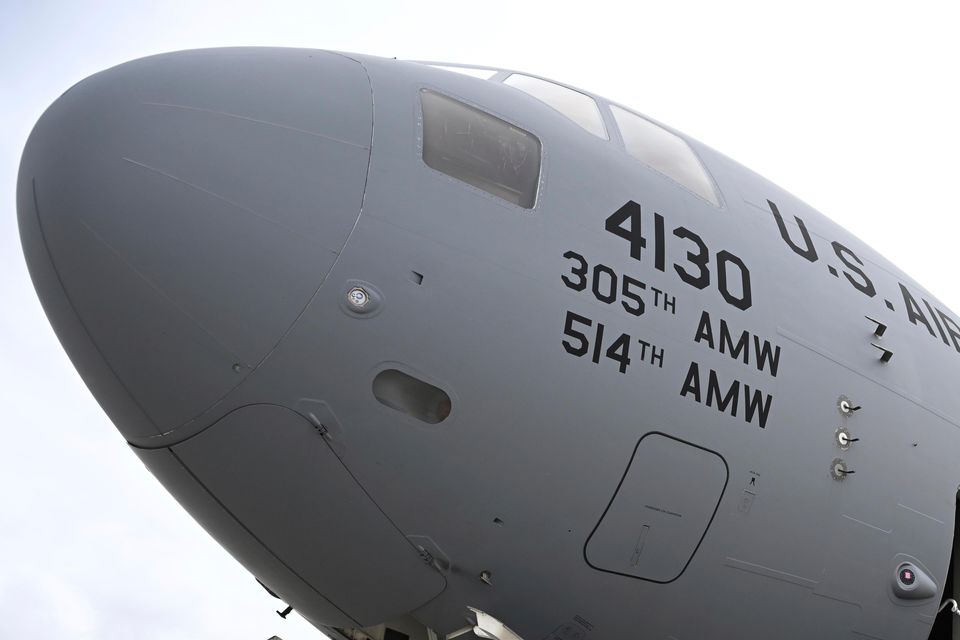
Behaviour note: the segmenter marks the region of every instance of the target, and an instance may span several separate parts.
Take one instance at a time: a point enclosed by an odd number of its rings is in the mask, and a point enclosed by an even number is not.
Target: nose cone
[[[246,378],[283,338],[336,261],[360,212],[372,137],[372,105],[370,85],[360,64],[340,55],[308,50],[223,49],[184,52],[153,57],[121,65],[80,82],[54,103],[36,125],[22,157],[17,200],[21,238],[34,283],[49,318],[71,359],[105,410],[128,439],[154,436],[196,420]]]

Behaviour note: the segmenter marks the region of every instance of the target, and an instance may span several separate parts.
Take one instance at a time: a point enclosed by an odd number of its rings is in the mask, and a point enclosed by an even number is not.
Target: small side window
[[[552,82],[521,74],[512,74],[503,83],[517,88],[547,104],[589,132],[601,138],[607,139],[607,133],[596,101],[592,97]]]
[[[375,398],[382,404],[429,424],[437,424],[446,419],[451,411],[451,400],[444,391],[428,383],[395,369],[389,369],[381,372],[374,378],[372,388]]]
[[[697,156],[683,139],[642,117],[612,104],[610,107],[623,138],[627,152],[648,166],[668,177],[699,196],[719,207],[720,203],[713,183]]]
[[[540,174],[541,144],[537,137],[485,112],[430,90],[422,90],[420,94],[423,117],[423,160],[430,167],[524,208],[532,208],[536,200]]]

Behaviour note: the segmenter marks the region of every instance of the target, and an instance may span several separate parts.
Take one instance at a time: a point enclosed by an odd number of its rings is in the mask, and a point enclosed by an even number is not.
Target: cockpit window
[[[589,132],[601,138],[607,139],[607,133],[597,103],[592,97],[552,82],[529,76],[515,73],[504,80],[505,84],[515,87],[544,102]]]
[[[541,144],[537,137],[507,122],[473,107],[430,90],[420,90],[423,119],[423,135],[422,158],[428,166],[524,208],[533,208],[536,198],[540,174]]]
[[[459,66],[454,66],[434,64],[430,64],[429,66],[444,70],[458,73],[481,79],[489,79],[498,72],[498,71],[484,68]]]
[[[717,206],[721,205],[714,185],[697,156],[683,139],[638,115],[614,105],[609,105],[622,135],[627,152],[650,167],[675,181],[687,189]]]

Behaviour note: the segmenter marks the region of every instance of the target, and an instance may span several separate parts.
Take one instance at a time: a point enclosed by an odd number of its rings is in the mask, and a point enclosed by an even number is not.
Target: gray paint
[[[364,188],[371,133],[370,87],[360,66],[340,56],[316,51],[301,55],[287,51],[229,53],[213,50],[185,58],[162,56],[129,63],[78,84],[45,113],[29,144],[37,153],[24,155],[23,175],[31,175],[43,237],[76,312],[109,367],[144,413],[144,420],[121,423],[126,436],[146,436],[169,431],[201,415],[253,371],[282,338],[328,273],[356,220]],[[21,197],[29,209],[30,185],[23,182]],[[277,97],[296,93],[295,104]],[[254,299],[258,313],[246,313]]]
[[[578,624],[584,639],[634,637],[925,638],[940,600],[904,601],[891,595],[894,572],[902,556],[914,558],[942,592],[953,540],[960,400],[953,388],[958,352],[906,318],[898,282],[942,310],[935,299],[864,244],[794,197],[688,137],[723,196],[717,208],[625,154],[615,128],[609,141],[598,139],[532,97],[508,86],[401,61],[300,50],[232,49],[173,53],[123,65],[78,84],[44,114],[25,149],[17,195],[21,234],[32,277],[51,322],[88,386],[144,462],[184,505],[236,558],[318,625],[373,624],[403,611],[442,634],[463,626],[467,605],[487,611],[529,640]],[[705,511],[710,491],[717,512],[682,575],[667,584],[596,570],[584,559],[584,547],[627,471],[632,450],[651,431],[715,452],[689,459],[691,483],[663,493]],[[526,211],[432,169],[421,161],[418,92],[425,87],[466,102],[537,135],[543,145],[541,184],[535,208]],[[651,309],[639,319],[562,284],[569,249],[676,296],[676,314]],[[753,306],[745,313],[725,304],[714,283],[701,291],[683,284],[672,268],[691,246],[670,233],[680,225],[699,233],[714,254],[726,248],[751,267]],[[635,360],[627,373],[566,354],[560,343],[567,309],[666,350],[662,368]],[[765,429],[679,394],[691,362],[775,396]],[[372,395],[372,380],[385,369],[397,369],[446,391],[453,405],[449,417],[433,426],[385,406]],[[629,258],[626,241],[604,230],[604,219],[630,199],[641,204],[648,239],[654,210],[666,218],[668,269]],[[717,333],[720,319],[782,348],[777,377],[694,340],[704,310]],[[829,242],[839,241],[863,260],[879,295],[867,298],[826,266],[842,267]],[[777,202],[793,238],[802,217],[822,258],[813,265],[785,246],[766,200]],[[378,291],[378,310],[366,317],[343,308],[343,295],[357,281]],[[884,320],[893,361],[880,364],[867,314]],[[133,151],[192,186],[121,159]],[[840,454],[857,473],[838,483],[828,466]],[[841,424],[861,440],[842,453],[833,438]],[[729,479],[717,505],[717,455],[725,462]],[[303,422],[276,408],[254,420],[251,405],[285,407],[301,414]],[[863,407],[849,417],[836,409],[841,394]],[[419,555],[417,545],[448,558],[430,568]],[[336,532],[336,553],[316,544],[321,531]],[[652,466],[684,458],[685,448],[673,448]],[[195,109],[143,105],[166,99]],[[289,511],[269,502],[290,495]],[[607,102],[600,100],[605,123],[613,127]],[[353,536],[350,527],[362,522],[372,529]],[[337,515],[361,513],[354,525]]]
[[[391,617],[413,610],[439,594],[446,584],[441,575],[424,565],[412,546],[355,482],[309,421],[290,410],[269,405],[253,405],[236,410],[199,435],[171,449],[207,490],[266,547],[275,551],[280,559],[304,580],[352,617],[367,625],[377,623],[385,608]],[[287,590],[271,586],[279,594]]]

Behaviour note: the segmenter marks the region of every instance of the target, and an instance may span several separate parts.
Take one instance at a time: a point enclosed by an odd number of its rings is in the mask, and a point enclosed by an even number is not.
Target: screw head
[[[347,300],[349,304],[358,309],[365,307],[370,302],[370,297],[367,291],[360,287],[352,287],[347,294]]]

